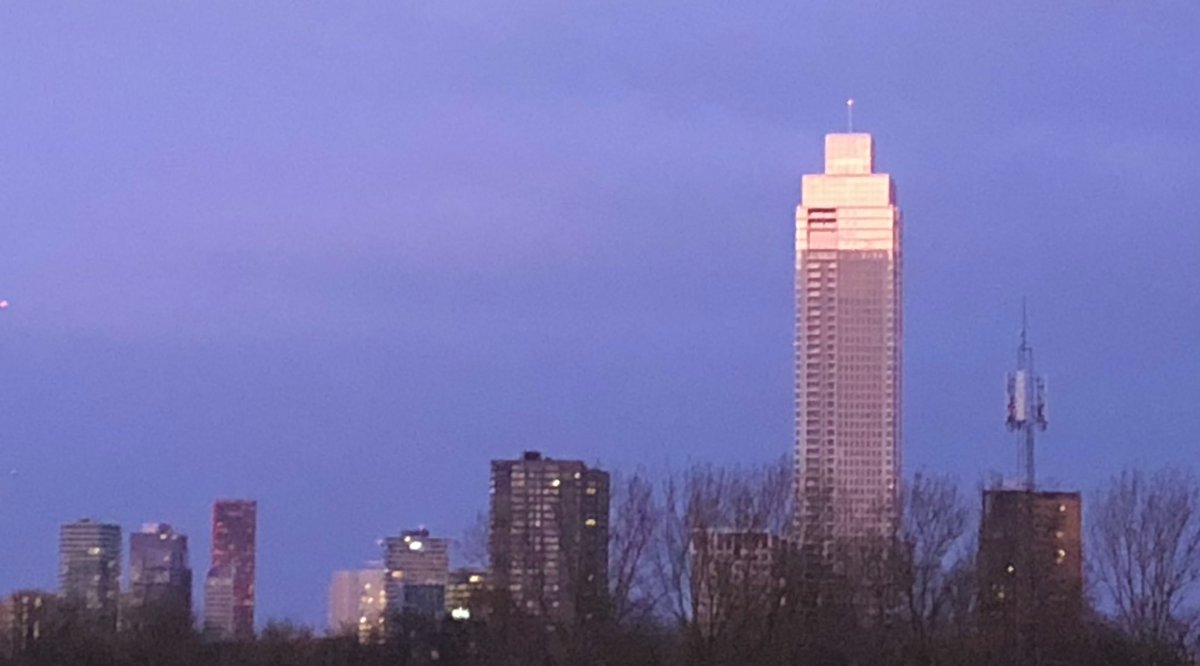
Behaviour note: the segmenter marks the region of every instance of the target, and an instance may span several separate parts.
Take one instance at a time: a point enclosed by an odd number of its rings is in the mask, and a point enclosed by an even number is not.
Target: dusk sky
[[[845,129],[845,98],[855,98],[855,128],[875,135],[878,169],[894,175],[904,216],[904,469],[952,473],[970,493],[991,471],[1013,476],[1017,449],[1004,427],[1004,375],[1014,366],[1022,295],[1029,299],[1032,340],[1049,383],[1050,426],[1037,453],[1041,480],[1086,492],[1124,465],[1194,464],[1200,447],[1200,41],[1200,2],[602,2],[284,2],[5,3],[0,9],[0,297],[11,302],[0,319],[0,589],[56,586],[58,524],[89,516],[135,529],[144,521],[166,521],[189,534],[197,580],[207,571],[211,501],[220,496],[259,500],[258,616],[322,625],[330,572],[379,557],[375,539],[420,525],[456,538],[488,504],[488,461],[533,448],[617,470],[703,462],[756,464],[792,454],[792,236],[801,175],[822,169],[822,134]]]

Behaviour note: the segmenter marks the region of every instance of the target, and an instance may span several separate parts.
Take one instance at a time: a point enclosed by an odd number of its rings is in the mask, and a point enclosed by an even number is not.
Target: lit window
[[[585,520],[585,525],[589,527],[593,527],[596,526],[596,520],[593,518],[589,518]]]
[[[556,478],[551,481],[550,485],[555,488],[559,487],[561,485],[561,481]]]

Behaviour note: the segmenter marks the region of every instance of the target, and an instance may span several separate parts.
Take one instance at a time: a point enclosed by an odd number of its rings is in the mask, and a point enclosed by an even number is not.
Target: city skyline
[[[1086,492],[1126,463],[1189,463],[1199,428],[1200,365],[1191,344],[1200,325],[1198,198],[1187,182],[1200,134],[1192,75],[1200,60],[1189,32],[1200,9],[1167,3],[1160,11],[1073,12],[1069,7],[984,8],[762,5],[757,11],[671,6],[593,8],[584,19],[534,1],[511,13],[366,3],[354,11],[312,7],[148,8],[134,18],[101,8],[7,7],[0,16],[0,85],[8,101],[0,113],[0,326],[0,591],[56,587],[57,527],[86,514],[129,530],[161,520],[189,535],[196,580],[207,574],[212,499],[244,496],[260,501],[258,616],[321,624],[329,572],[379,557],[376,540],[414,525],[457,537],[487,505],[488,462],[532,447],[613,470],[773,460],[793,450],[791,217],[800,176],[821,163],[821,136],[845,128],[844,99],[856,98],[854,128],[877,137],[879,170],[898,176],[905,215],[905,469],[953,473],[967,488],[992,471],[1011,475],[1014,448],[1001,411],[1022,296],[1027,296],[1040,367],[1054,389],[1054,426],[1038,444],[1039,481]],[[400,459],[394,479],[370,475],[378,461]],[[1154,49],[1129,36],[1153,36]]]

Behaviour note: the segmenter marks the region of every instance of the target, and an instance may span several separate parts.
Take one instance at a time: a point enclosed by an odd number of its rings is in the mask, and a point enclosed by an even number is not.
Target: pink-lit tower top
[[[873,137],[865,133],[838,133],[825,136],[824,173],[802,176],[802,202],[797,208],[795,234],[795,419],[798,526],[809,543],[828,544],[832,539],[889,533],[896,522],[901,455],[901,348],[902,342],[901,217],[891,176],[876,172]]]

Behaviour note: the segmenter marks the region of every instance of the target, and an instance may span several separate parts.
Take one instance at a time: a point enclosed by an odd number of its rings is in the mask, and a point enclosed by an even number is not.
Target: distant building
[[[59,558],[60,562],[59,577],[61,595],[70,610],[78,613],[99,630],[115,631],[119,612],[121,559],[121,531],[119,525],[98,523],[84,519],[77,522],[64,525],[60,527]]]
[[[412,614],[433,618],[441,617],[444,611],[446,587],[449,580],[449,543],[447,539],[431,537],[427,529],[403,531],[399,537],[389,537],[384,540],[384,563],[386,571],[386,598],[387,616],[392,617],[403,614]]]
[[[11,658],[24,652],[47,633],[52,612],[58,597],[51,593],[39,590],[18,590],[0,600],[0,655]]]
[[[889,174],[876,172],[873,137],[865,133],[826,134],[824,172],[802,176],[802,200],[795,217],[795,372],[796,484],[799,524],[807,543],[826,549],[835,541],[890,536],[896,524],[901,463],[901,352],[902,348],[901,213],[897,203],[895,183]]]
[[[142,531],[130,534],[130,587],[128,603],[131,610],[144,609],[157,613],[169,613],[181,618],[190,618],[192,607],[192,572],[189,565],[187,536],[173,530],[170,525],[159,523],[149,523],[142,526]]]
[[[1083,604],[1081,500],[1078,492],[1042,492],[1022,490],[984,490],[978,558],[980,623],[982,629],[1002,644],[1030,651],[1049,644],[1079,621]]]
[[[722,634],[722,627],[735,622],[744,622],[752,617],[763,618],[773,609],[772,602],[777,603],[781,568],[790,552],[790,541],[764,531],[712,529],[696,532],[688,546],[693,579],[691,589],[695,590],[692,612],[697,626],[705,636]]]
[[[566,624],[597,619],[606,611],[608,554],[609,473],[588,467],[581,461],[547,459],[534,450],[515,460],[494,460],[491,464],[491,494],[489,552],[496,601],[507,600],[516,611]]]
[[[329,595],[328,621],[330,634],[338,635],[355,634],[362,643],[375,643],[384,638],[384,623],[387,599],[385,589],[386,569],[377,567],[367,569],[338,571],[333,574]]]
[[[205,600],[203,630],[206,638],[220,641],[233,640],[235,635],[234,630],[237,618],[236,608],[235,581],[232,566],[218,566],[211,568],[205,579],[204,596]]]
[[[213,532],[211,566],[205,585],[204,625],[206,633],[212,638],[220,640],[248,640],[254,638],[257,510],[256,502],[249,500],[219,500],[213,506]]]
[[[486,592],[489,575],[486,570],[465,568],[451,571],[446,589],[445,612],[451,619],[464,620],[474,618],[479,619],[484,613],[484,601],[483,596]]]

